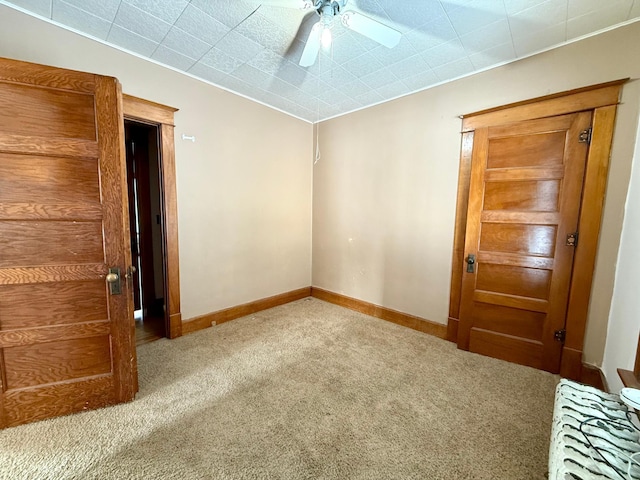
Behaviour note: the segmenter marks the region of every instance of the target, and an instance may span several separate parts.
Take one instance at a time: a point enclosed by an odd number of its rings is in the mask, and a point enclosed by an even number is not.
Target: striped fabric
[[[631,420],[634,416],[620,400],[618,395],[605,393],[597,389],[568,380],[562,379],[556,390],[549,459],[549,480],[640,479],[640,453],[630,460],[630,456],[640,451],[640,433]],[[628,468],[631,460],[632,467]]]

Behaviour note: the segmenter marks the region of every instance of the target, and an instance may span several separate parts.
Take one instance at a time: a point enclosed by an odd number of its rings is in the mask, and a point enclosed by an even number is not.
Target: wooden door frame
[[[163,223],[163,238],[165,277],[164,295],[167,314],[166,334],[168,338],[175,338],[182,335],[182,321],[180,305],[179,258],[176,181],[175,168],[174,114],[178,109],[128,95],[123,94],[123,110],[125,119],[158,126],[160,140],[159,149],[159,165],[162,188],[161,196]]]
[[[608,174],[609,159],[617,106],[622,86],[628,79],[615,81],[567,91],[461,116],[462,120],[462,135],[454,239],[447,339],[457,343],[464,257],[465,235],[471,171],[471,164],[474,132],[477,128],[591,110],[593,114],[592,123],[593,134],[589,148],[579,215],[579,242],[576,249],[571,278],[566,321],[566,337],[562,352],[560,373],[563,377],[580,380],[582,373],[582,352],[594,269]]]

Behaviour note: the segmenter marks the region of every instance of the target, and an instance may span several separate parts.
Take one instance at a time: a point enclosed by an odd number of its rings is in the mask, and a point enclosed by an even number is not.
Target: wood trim
[[[452,272],[450,290],[449,319],[455,319],[458,323],[462,284],[467,213],[471,173],[471,166],[474,132],[467,132],[462,134],[461,153],[458,181],[454,240],[452,256]],[[449,340],[457,342],[457,322],[454,330],[451,330],[447,337]]]
[[[110,234],[104,234],[104,257],[108,266],[117,266],[124,272],[130,257],[130,242],[128,218],[128,203],[126,183],[126,167],[124,137],[124,125],[121,86],[116,78],[96,76],[95,85],[96,124],[102,134],[98,136],[101,192],[104,207],[103,218],[103,229]],[[115,398],[116,402],[125,402],[134,398],[137,388],[137,369],[135,339],[133,324],[132,299],[130,289],[126,288],[121,296],[109,295],[108,300],[109,315],[111,322],[112,371]]]
[[[605,376],[601,369],[595,366],[587,364],[582,364],[581,372],[581,377],[580,382],[594,387],[605,392],[609,391]]]
[[[311,296],[311,286],[299,289],[269,297],[210,313],[192,318],[184,322],[182,326],[182,334],[185,335],[216,325],[223,323],[261,311],[285,304]]]
[[[180,292],[179,259],[178,227],[177,208],[177,197],[175,167],[174,131],[173,125],[163,124],[160,127],[161,144],[160,161],[161,179],[163,186],[162,212],[164,216],[163,220],[165,260],[166,265],[165,274],[166,291],[165,296],[168,315],[168,325],[166,329],[168,338],[175,338],[181,335],[182,322],[181,317]]]
[[[123,103],[125,112],[125,116],[131,119],[137,119],[146,122],[151,122],[155,124],[164,124],[174,126],[174,114],[178,109],[136,97],[129,95],[123,94]]]
[[[447,326],[447,335],[446,339],[452,342],[457,343],[458,332],[459,324],[459,319],[450,317],[449,316]]]
[[[634,372],[629,370],[622,369],[618,368],[617,371],[620,378],[624,386],[631,388],[640,389],[640,382]]]
[[[605,195],[610,154],[616,111],[616,105],[595,109],[592,122],[593,128],[592,141],[588,153],[580,215],[578,224],[579,240],[575,254],[571,282],[565,328],[567,332],[565,343],[565,348],[582,350],[584,339],[594,270]]]
[[[469,192],[469,181],[471,146],[465,145],[465,139],[474,134],[473,129],[497,123],[506,123],[593,109],[593,134],[587,163],[579,223],[579,242],[573,267],[566,323],[567,336],[559,373],[564,377],[579,381],[582,377],[582,351],[600,226],[607,179],[609,159],[617,105],[622,87],[626,79],[611,82],[555,94],[463,116],[463,138],[458,185],[458,201],[456,212],[448,329],[450,340],[457,341],[462,273],[464,262],[464,243]],[[636,373],[640,379],[640,351],[636,358]],[[533,107],[538,102],[542,102],[544,108]]]
[[[497,125],[516,122],[529,119],[546,117],[589,110],[608,105],[616,105],[619,101],[619,93],[622,85],[627,82],[629,78],[609,82],[562,92],[514,103],[461,116],[463,120],[463,132],[470,131],[480,127]]]
[[[443,339],[447,339],[447,326],[418,317],[357,299],[332,292],[316,287],[311,287],[311,296],[327,302],[331,303],[403,326]]]
[[[123,105],[125,118],[159,126],[160,142],[160,170],[162,185],[163,236],[165,261],[165,293],[167,317],[166,335],[170,338],[175,338],[182,335],[182,321],[180,297],[179,254],[178,232],[177,199],[175,164],[174,115],[177,109],[128,95],[123,95]]]

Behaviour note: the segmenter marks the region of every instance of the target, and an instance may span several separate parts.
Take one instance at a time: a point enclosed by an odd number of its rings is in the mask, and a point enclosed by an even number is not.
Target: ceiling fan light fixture
[[[321,41],[322,47],[325,49],[331,48],[330,47],[332,43],[332,35],[330,26],[326,25],[325,24],[322,28]]]

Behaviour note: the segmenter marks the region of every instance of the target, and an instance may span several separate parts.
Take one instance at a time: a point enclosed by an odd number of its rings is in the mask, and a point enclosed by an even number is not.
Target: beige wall
[[[640,305],[638,264],[640,266],[640,129],[639,127],[637,137],[628,197],[626,203],[622,234],[609,321],[606,346],[603,364],[603,370],[607,378],[610,391],[619,391],[623,386],[617,374],[617,368],[633,370],[640,328]]]
[[[459,115],[561,91],[627,77],[640,78],[640,22],[517,62],[352,114],[324,122],[319,127],[322,158],[314,167],[313,216],[313,285],[441,323],[447,322],[453,231],[459,157],[461,121]],[[625,86],[617,120],[608,188],[585,345],[585,362],[598,364],[602,362],[613,281],[637,122],[640,93],[640,82],[632,81]]]
[[[176,115],[176,165],[178,200],[182,311],[184,319],[310,285],[312,125],[306,123],[230,93],[20,13],[0,5],[0,56],[114,76],[122,82],[124,92],[181,109]],[[196,136],[196,143],[180,140],[183,133]]]

